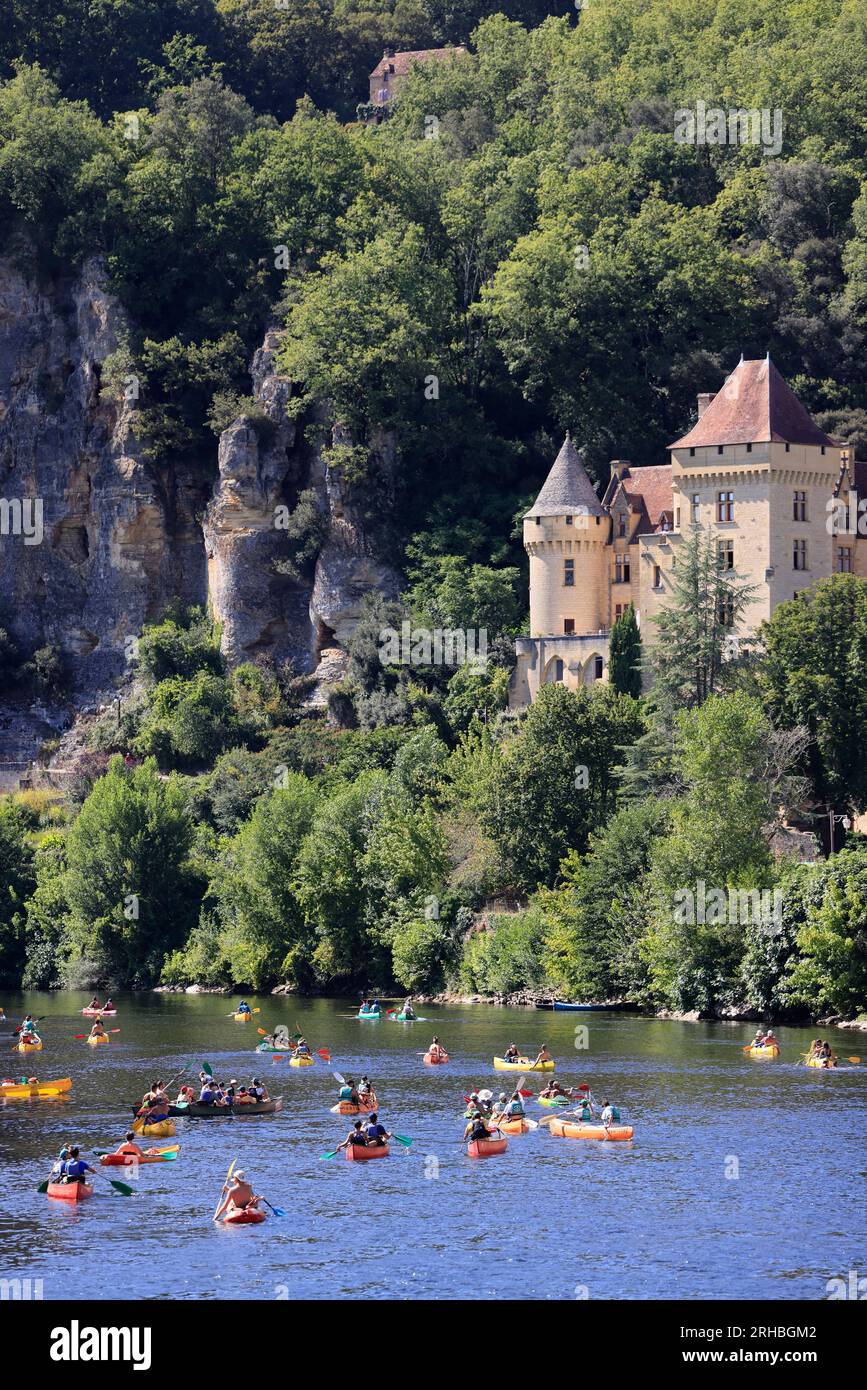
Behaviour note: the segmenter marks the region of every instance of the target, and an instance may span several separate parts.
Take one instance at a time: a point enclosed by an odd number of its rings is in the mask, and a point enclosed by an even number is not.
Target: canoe
[[[297,1067],[313,1066],[315,1060],[312,1055],[301,1054],[290,1057],[290,1066]]]
[[[503,1153],[507,1148],[507,1140],[503,1138],[497,1139],[492,1138],[478,1140],[470,1142],[468,1146],[468,1153],[470,1157],[481,1158]]]
[[[516,1072],[529,1070],[550,1071],[555,1070],[555,1061],[543,1062],[533,1065],[528,1058],[522,1058],[515,1062],[508,1062],[503,1058],[495,1056],[493,1060],[494,1070]]]
[[[511,1135],[517,1135],[529,1132],[530,1126],[525,1118],[517,1117],[509,1119],[501,1119],[496,1122],[496,1127],[501,1133]],[[494,1122],[492,1118],[489,1123],[493,1129]]]
[[[556,1001],[553,1004],[553,1011],[613,1011],[623,1006],[595,1003],[567,1003]]]
[[[47,1196],[75,1203],[93,1196],[93,1186],[86,1183],[75,1182],[71,1183],[56,1182],[48,1181]]]
[[[408,1017],[402,1014],[397,1014],[388,1016],[391,1021],[406,1023],[419,1022],[425,1022],[430,1020],[415,1015]]]
[[[71,1089],[72,1083],[71,1078],[64,1078],[54,1081],[50,1081],[30,1083],[0,1083],[0,1098],[11,1099],[22,1099],[41,1096],[46,1097],[54,1096],[66,1093]]]
[[[546,1107],[555,1108],[559,1106],[564,1106],[575,1105],[577,1102],[574,1097],[566,1097],[562,1096],[546,1098],[539,1095],[538,1103]]]
[[[235,1021],[252,1021],[253,1015],[252,1013],[240,1013],[236,1012],[232,1015]]]
[[[198,1103],[191,1104],[184,1109],[173,1107],[178,1115],[196,1118],[213,1118],[237,1116],[245,1117],[259,1115],[273,1114],[282,1110],[282,1097],[277,1097],[264,1102],[248,1103],[229,1106],[210,1105]]]
[[[381,1010],[370,1012],[363,1012],[359,1011],[356,1016],[358,1019],[373,1020],[381,1019],[382,1015]]]
[[[87,1040],[88,1045],[94,1046],[109,1043],[110,1039],[108,1034],[103,1035],[89,1036]]]
[[[259,1224],[266,1219],[266,1214],[257,1208],[247,1208],[235,1209],[229,1208],[223,1219],[224,1223],[232,1225],[253,1224]]]
[[[103,1155],[100,1159],[101,1166],[129,1166],[170,1161],[174,1161],[179,1150],[179,1146],[175,1145],[163,1152],[151,1153],[145,1152],[141,1157],[131,1154],[120,1154],[116,1153]]]
[[[430,1052],[426,1052],[423,1057],[423,1061],[425,1065],[433,1065],[444,1064],[448,1062],[449,1058],[448,1053],[441,1053],[433,1056]]]
[[[831,1059],[812,1056],[805,1057],[805,1066],[818,1069],[833,1069],[837,1067],[837,1062],[836,1057],[832,1055]]]
[[[23,1039],[19,1039],[17,1046],[17,1050],[24,1053],[29,1052],[38,1051],[43,1049],[43,1044],[41,1039],[37,1038],[34,1042],[28,1042]]]
[[[755,1057],[776,1057],[780,1055],[780,1049],[778,1045],[766,1047],[750,1047],[749,1051],[749,1055]]]
[[[139,1121],[134,1121],[132,1127],[134,1133],[149,1137],[162,1138],[168,1138],[176,1136],[176,1127],[174,1121],[170,1118],[153,1124],[144,1125]]]
[[[611,1125],[607,1131],[602,1125],[579,1122],[571,1122],[556,1119],[546,1126],[555,1136],[589,1140],[630,1141],[633,1136],[633,1127],[625,1125]]]
[[[349,1144],[344,1151],[347,1159],[353,1161],[376,1159],[385,1157],[389,1155],[389,1147],[387,1143],[385,1145],[365,1146]]]
[[[352,1116],[360,1114],[370,1113],[378,1109],[378,1104],[375,1096],[372,1096],[368,1102],[362,1101],[359,1106],[350,1101],[345,1100],[339,1101],[335,1106],[331,1107],[331,1113],[348,1116]]]
[[[96,1018],[103,1017],[114,1017],[117,1013],[117,1008],[107,1010],[101,1009],[83,1008],[81,1012],[83,1016]]]

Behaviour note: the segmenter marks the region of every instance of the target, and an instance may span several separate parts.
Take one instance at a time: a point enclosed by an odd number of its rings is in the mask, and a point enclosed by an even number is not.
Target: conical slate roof
[[[674,448],[771,442],[833,447],[833,442],[812,419],[768,356],[759,360],[742,360],[692,429],[669,447]]]
[[[533,506],[524,516],[529,517],[573,514],[605,516],[605,511],[598,499],[581,457],[567,432],[563,445]]]

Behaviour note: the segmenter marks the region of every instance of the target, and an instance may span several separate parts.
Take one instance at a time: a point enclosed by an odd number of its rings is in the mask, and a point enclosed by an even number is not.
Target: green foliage
[[[25,900],[33,885],[34,879],[33,853],[27,838],[27,819],[23,810],[13,804],[9,798],[1,798],[0,803],[0,979],[8,986],[14,985],[20,977],[25,955],[24,908]]]
[[[116,756],[85,802],[68,836],[65,890],[69,906],[70,936],[77,955],[97,960],[105,977],[123,986],[151,987],[158,979],[165,953],[181,945],[196,919],[202,889],[188,865],[193,832],[183,792],[175,779],[162,779],[153,760],[130,769]]]
[[[219,647],[219,634],[200,609],[191,608],[183,612],[172,612],[159,623],[146,625],[139,641],[137,653],[139,668],[149,682],[156,684],[171,677],[189,678],[200,671],[209,671],[215,675],[222,675],[226,669]]]
[[[184,768],[206,766],[224,749],[239,742],[247,731],[238,716],[232,696],[232,683],[225,678],[200,671],[189,679],[178,676],[161,681],[151,692],[147,710],[134,743],[135,752],[144,757],[154,756],[163,767]]]
[[[609,681],[614,690],[637,699],[641,696],[642,685],[641,666],[641,641],[634,608],[630,603],[623,614],[616,619],[611,629],[609,651]]]
[[[459,978],[462,988],[469,991],[504,994],[523,988],[537,988],[548,984],[542,961],[542,949],[546,926],[545,914],[542,906],[535,906],[514,914],[496,914],[491,917],[487,929],[475,932],[467,939],[461,960]]]
[[[843,851],[835,857],[824,876],[824,891],[821,902],[809,904],[796,938],[798,953],[790,958],[784,988],[790,1001],[807,1007],[814,1016],[828,1012],[851,1016],[862,1011],[867,1000],[867,867],[867,852],[860,848]]]
[[[70,951],[69,924],[69,906],[66,893],[65,875],[67,866],[65,837],[56,831],[44,836],[36,850],[33,863],[35,879],[32,895],[27,899],[25,933],[26,962],[21,982],[24,989],[50,989],[59,987],[62,982],[62,966]]]

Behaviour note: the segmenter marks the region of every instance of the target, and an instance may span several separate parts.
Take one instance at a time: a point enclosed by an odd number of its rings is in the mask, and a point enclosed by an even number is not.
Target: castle
[[[532,702],[542,684],[561,682],[572,688],[607,678],[609,632],[614,621],[632,604],[645,640],[653,641],[655,617],[669,600],[679,547],[693,524],[714,531],[720,564],[756,587],[741,630],[752,631],[779,605],[833,572],[851,572],[867,577],[867,546],[859,546],[850,499],[859,492],[867,497],[867,464],[855,463],[845,444],[823,433],[768,358],[740,362],[717,394],[699,394],[696,425],[670,446],[670,464],[638,467],[614,459],[608,487],[600,502],[578,452],[568,435],[533,506],[523,519],[523,541],[529,557],[530,636],[518,639],[509,704],[516,708]]]

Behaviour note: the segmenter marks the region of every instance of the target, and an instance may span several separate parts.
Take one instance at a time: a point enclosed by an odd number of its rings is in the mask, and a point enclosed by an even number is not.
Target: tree
[[[0,979],[8,987],[18,987],[25,958],[25,902],[34,885],[33,853],[28,840],[25,814],[6,797],[0,800]]]
[[[806,1006],[814,1017],[830,1011],[851,1017],[867,1011],[867,849],[861,846],[840,852],[825,866],[824,889],[820,902],[809,902],[796,937],[797,953],[789,958],[784,990],[788,1001]]]
[[[183,791],[175,778],[161,779],[154,759],[128,769],[120,756],[112,757],[106,774],[96,782],[68,835],[66,893],[70,909],[71,931],[77,954],[97,961],[100,980],[110,980],[124,987],[150,987],[158,979],[165,953],[182,944],[196,918],[202,887],[188,864],[194,834]]]
[[[697,705],[723,687],[726,665],[735,658],[731,636],[736,633],[757,589],[748,583],[734,570],[723,570],[718,553],[716,532],[694,525],[678,551],[670,601],[655,618],[656,634],[648,658],[653,677],[653,698],[658,707],[670,712]]]
[[[859,810],[867,806],[867,762],[863,750],[863,731],[867,717],[867,583],[853,574],[841,574],[822,580],[795,600],[781,604],[759,631],[762,659],[757,677],[770,718],[785,727],[805,726],[811,739],[804,762],[817,801],[834,807]]]
[[[630,602],[623,614],[615,620],[611,630],[609,653],[609,682],[616,691],[637,698],[641,696],[641,641],[634,608]]]

